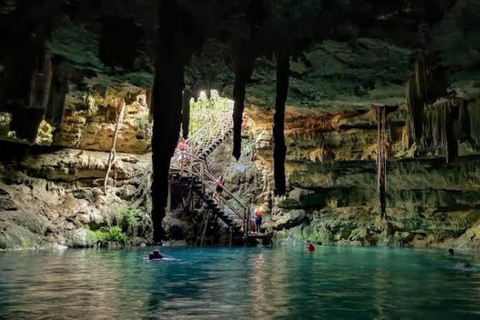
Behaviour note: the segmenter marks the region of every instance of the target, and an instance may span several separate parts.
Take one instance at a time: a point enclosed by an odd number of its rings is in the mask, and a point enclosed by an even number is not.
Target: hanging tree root
[[[386,115],[386,107],[377,107],[378,140],[377,163],[377,178],[378,188],[379,212],[382,219],[386,220],[388,219],[386,209],[386,130],[387,126]]]
[[[119,114],[117,120],[114,136],[111,151],[109,155],[107,172],[106,173],[104,181],[104,185],[103,187],[105,194],[106,192],[109,175],[111,171],[114,161],[115,163],[116,157],[116,147],[120,125],[123,121],[124,112],[125,108],[126,105],[125,100],[122,100],[120,113]]]

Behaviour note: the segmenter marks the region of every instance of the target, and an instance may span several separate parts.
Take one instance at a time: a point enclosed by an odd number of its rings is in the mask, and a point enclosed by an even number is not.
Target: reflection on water
[[[439,251],[411,250],[404,249],[319,247],[313,254],[305,253],[301,244],[273,248],[177,249],[166,249],[164,253],[182,260],[151,263],[142,260],[149,252],[145,249],[117,250],[71,250],[60,252],[22,252],[0,253],[0,319],[37,318],[76,319],[111,319],[157,318],[168,319],[352,319],[480,319],[480,273],[454,270],[453,266],[463,259],[446,257]]]

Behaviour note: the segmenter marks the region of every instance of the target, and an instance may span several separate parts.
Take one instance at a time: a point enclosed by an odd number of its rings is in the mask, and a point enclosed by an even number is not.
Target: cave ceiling
[[[473,0],[443,1],[391,1],[391,5],[380,1],[367,1],[362,5],[348,5],[349,1],[305,1],[300,3],[292,1],[290,10],[259,18],[266,22],[267,27],[258,27],[256,40],[251,43],[257,56],[254,72],[248,88],[247,103],[262,106],[272,106],[275,98],[275,65],[273,53],[277,46],[288,46],[292,51],[291,76],[288,105],[323,109],[333,111],[372,105],[397,105],[405,103],[405,83],[412,70],[412,62],[420,43],[437,56],[440,62],[449,72],[450,89],[467,98],[475,98],[480,90],[480,27],[477,20],[480,15],[480,1]],[[56,23],[46,44],[49,52],[66,63],[73,71],[70,79],[75,89],[80,91],[100,86],[152,88],[154,78],[154,58],[157,23],[151,1],[120,1],[106,0],[100,1],[61,1],[55,16]],[[192,17],[192,30],[191,39],[195,52],[186,70],[185,77],[186,86],[195,90],[216,89],[226,96],[231,96],[234,82],[233,53],[235,47],[254,31],[245,26],[250,2],[238,0],[225,3],[217,1],[196,1],[178,0],[184,9],[189,11]],[[17,30],[8,24],[25,14],[15,11],[19,1],[3,1],[0,10],[0,26],[8,36],[3,39],[14,37]],[[0,82],[5,69],[8,40],[0,40]],[[326,11],[313,18],[307,12]],[[303,36],[293,40],[292,31]],[[374,24],[367,19],[374,16]],[[0,109],[2,102],[2,94],[0,90]]]

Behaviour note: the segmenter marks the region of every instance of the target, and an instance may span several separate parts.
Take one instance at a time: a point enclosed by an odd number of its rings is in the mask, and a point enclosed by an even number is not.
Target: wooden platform
[[[252,233],[247,235],[247,239],[245,239],[245,241],[246,245],[250,246],[263,245],[273,245],[272,238],[272,234],[267,234],[269,233],[262,234]]]

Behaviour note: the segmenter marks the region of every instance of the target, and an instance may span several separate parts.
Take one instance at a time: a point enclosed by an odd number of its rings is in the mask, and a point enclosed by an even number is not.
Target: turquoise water
[[[14,252],[0,253],[0,319],[136,319],[140,318],[181,319],[456,319],[480,319],[480,273],[455,270],[454,265],[463,259],[459,257],[451,259],[441,251],[383,248],[320,247],[311,255],[303,251],[303,246],[293,244],[271,248],[221,248],[163,249],[164,254],[182,260],[150,263],[143,260],[149,249],[101,250],[69,250],[61,252]]]

